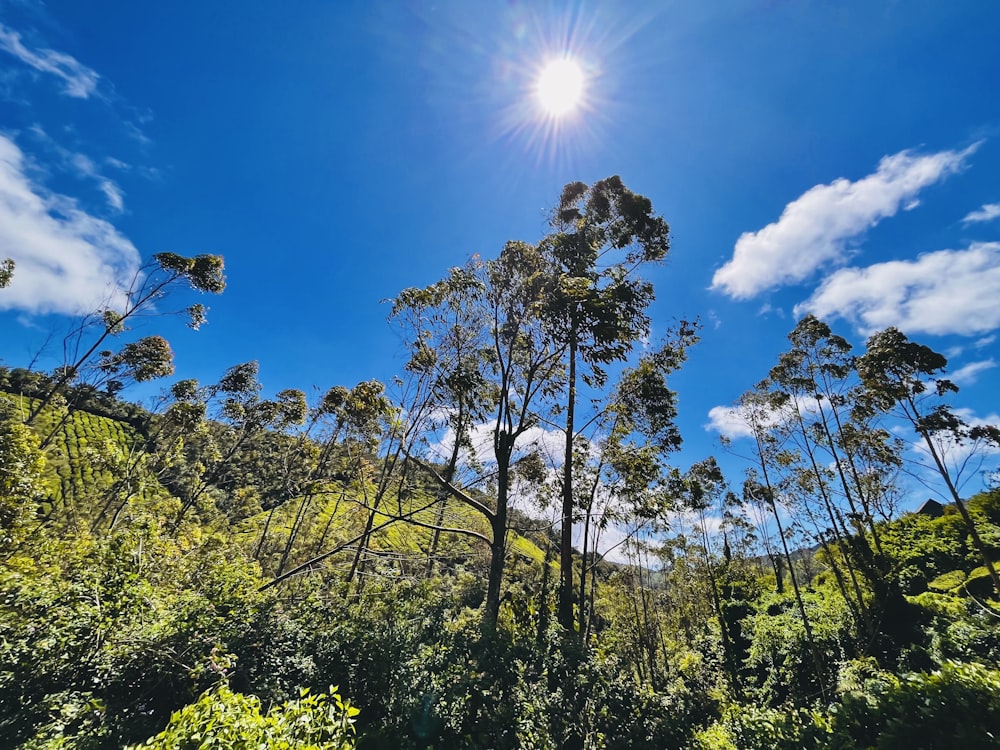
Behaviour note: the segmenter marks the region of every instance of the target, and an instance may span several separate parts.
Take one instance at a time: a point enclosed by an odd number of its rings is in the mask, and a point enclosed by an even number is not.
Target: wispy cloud
[[[99,185],[100,189],[105,196],[109,206],[114,210],[119,213],[124,210],[124,193],[116,183],[108,179],[102,179]]]
[[[820,402],[813,397],[803,398],[786,401],[785,406],[769,408],[761,404],[754,405],[751,410],[739,404],[727,406],[714,406],[708,412],[709,421],[703,426],[706,431],[713,431],[729,439],[749,438],[754,436],[753,423],[757,424],[765,430],[793,420],[796,413],[804,416],[817,414],[820,410]]]
[[[975,223],[988,222],[1000,217],[1000,203],[994,203],[990,204],[984,204],[981,208],[966,215],[963,219],[963,223]]]
[[[991,358],[986,360],[971,362],[948,374],[947,378],[951,381],[959,385],[970,385],[975,383],[981,373],[985,371],[997,367],[997,362]]]
[[[64,147],[48,134],[38,123],[27,130],[38,142],[54,156],[53,163],[78,178],[95,182],[109,207],[116,213],[124,212],[124,192],[116,182],[102,174],[102,169],[95,160],[83,153],[73,151]],[[130,165],[111,156],[103,160],[103,165],[119,170],[128,170]]]
[[[883,262],[863,268],[843,268],[828,277],[809,299],[795,308],[796,317],[809,312],[821,318],[838,316],[849,320],[865,334],[892,325],[910,333],[977,335],[1000,328],[1000,243],[973,243],[967,250],[945,250],[924,254],[914,260]]]
[[[0,295],[0,309],[15,309],[34,314],[49,313],[75,314],[95,309],[98,305],[115,299],[134,277],[141,259],[134,245],[111,224],[80,209],[71,197],[50,193],[28,178],[24,154],[12,140],[0,135],[0,246],[16,263],[14,281]]]
[[[733,258],[715,272],[711,287],[737,299],[749,299],[769,289],[803,281],[820,268],[844,261],[850,250],[850,243],[883,219],[894,215],[902,208],[911,208],[920,190],[960,170],[968,157],[979,147],[978,143],[960,151],[946,151],[924,155],[906,151],[882,158],[875,173],[854,182],[841,178],[829,184],[815,186],[786,206],[779,220],[755,232],[743,233],[735,244]]]
[[[992,334],[976,340],[972,345],[976,348],[983,348],[995,342],[997,338],[995,334]]]
[[[31,49],[23,42],[20,34],[0,23],[0,48],[18,59],[25,64],[41,72],[53,75],[62,80],[65,93],[70,97],[86,99],[95,94],[100,76],[93,70],[82,64],[70,55],[51,49]]]

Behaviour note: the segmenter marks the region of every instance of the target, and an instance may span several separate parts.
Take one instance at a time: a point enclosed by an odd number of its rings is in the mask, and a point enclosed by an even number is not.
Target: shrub
[[[131,750],[144,747],[159,750],[195,750],[201,748],[241,750],[251,747],[292,750],[348,750],[355,747],[353,717],[360,712],[342,700],[334,686],[328,694],[312,694],[303,689],[299,698],[263,713],[259,699],[231,691],[224,683],[202,694],[198,700],[173,714],[165,730]]]
[[[874,750],[905,750],[962,748],[966,750],[990,750],[996,748],[1000,739],[1000,672],[981,665],[946,662],[938,671],[906,675],[879,694],[854,693],[846,695],[839,706],[835,707],[832,719],[833,736],[827,746],[831,750],[847,750],[851,748],[870,748]]]

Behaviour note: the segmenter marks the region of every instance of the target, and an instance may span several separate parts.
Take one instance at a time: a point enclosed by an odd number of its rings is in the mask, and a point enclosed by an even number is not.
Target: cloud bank
[[[48,193],[27,176],[24,154],[12,140],[0,135],[0,257],[14,258],[16,267],[12,284],[0,293],[0,309],[15,309],[34,314],[54,313],[75,314],[90,311],[121,296],[121,289],[128,286],[139,268],[140,256],[133,244],[108,222],[82,211],[71,197]]]
[[[863,332],[868,333],[893,325],[908,333],[976,335],[1000,328],[1000,242],[973,243],[966,250],[943,250],[922,255],[914,260],[882,262],[863,268],[846,268],[838,270],[825,280],[809,299],[795,307],[795,316],[811,313],[822,319],[840,317],[849,320]]]
[[[93,70],[82,64],[70,55],[49,49],[30,49],[22,42],[20,34],[0,23],[0,48],[18,59],[25,64],[41,72],[53,75],[62,80],[65,94],[74,98],[86,99],[95,94],[100,76]]]
[[[733,258],[715,272],[711,288],[736,299],[748,299],[770,289],[803,281],[819,269],[843,261],[850,252],[850,242],[885,218],[917,205],[917,194],[923,189],[960,170],[968,158],[978,147],[978,143],[962,151],[944,151],[923,156],[907,151],[882,158],[875,173],[854,182],[841,178],[829,184],[815,186],[786,206],[779,220],[755,232],[743,233],[735,244]]]

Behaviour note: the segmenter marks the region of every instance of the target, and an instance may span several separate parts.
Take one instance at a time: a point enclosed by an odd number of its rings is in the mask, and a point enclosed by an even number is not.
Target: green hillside
[[[251,511],[261,492],[250,455],[231,457],[246,483],[234,488],[228,479],[211,488],[212,508],[203,504],[175,526],[181,505],[155,477],[162,468],[155,454],[136,460],[138,446],[153,446],[132,428],[107,417],[74,411],[47,444],[37,500],[40,515],[23,523],[44,526],[4,556],[2,630],[5,671],[0,672],[0,716],[24,747],[56,747],[67,736],[82,747],[112,747],[155,734],[184,703],[202,707],[174,717],[162,738],[192,731],[189,722],[228,721],[225,706],[236,700],[218,682],[263,699],[259,722],[266,737],[267,707],[295,699],[297,688],[311,686],[318,696],[333,681],[360,711],[355,719],[362,747],[419,746],[422,731],[448,746],[487,746],[486,733],[512,730],[511,746],[533,746],[532,711],[553,711],[567,678],[549,670],[571,668],[555,624],[538,603],[553,607],[557,568],[537,543],[513,534],[500,640],[481,640],[474,613],[482,604],[489,548],[467,535],[443,534],[430,566],[434,530],[401,520],[488,532],[482,518],[454,499],[442,508],[430,483],[416,482],[403,493],[383,493],[384,513],[374,512],[371,537],[361,544],[378,484],[376,474],[333,482],[264,510]],[[939,518],[911,515],[878,526],[877,533],[904,598],[892,639],[875,648],[839,592],[827,553],[795,556],[812,635],[803,630],[794,598],[760,559],[715,560],[723,618],[713,617],[704,560],[679,547],[653,569],[602,566],[595,579],[594,654],[574,656],[573,674],[588,674],[591,694],[572,699],[606,746],[718,748],[837,747],[892,736],[890,748],[912,740],[913,706],[932,700],[941,708],[921,725],[920,736],[968,736],[972,747],[989,747],[982,733],[1000,721],[1000,674],[985,667],[1000,658],[1000,632],[989,580],[957,512],[948,506]],[[968,506],[989,545],[1000,542],[1000,491],[972,498]],[[46,437],[60,421],[56,409],[46,409],[32,430]],[[124,495],[120,482],[129,453],[141,479]],[[556,694],[521,693],[525,681],[548,685]],[[32,624],[43,617],[51,624],[42,638]],[[726,649],[737,653],[738,665],[727,666]]]

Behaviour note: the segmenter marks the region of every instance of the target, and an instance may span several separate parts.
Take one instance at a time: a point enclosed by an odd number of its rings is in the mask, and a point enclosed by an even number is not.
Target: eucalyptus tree
[[[15,263],[11,258],[0,260],[0,289],[7,287],[11,283],[15,267]]]
[[[823,401],[827,400],[831,376],[843,379],[850,371],[850,364],[839,360],[850,348],[846,341],[838,338],[831,341],[826,329],[827,346],[819,345],[822,324],[812,318],[804,318],[788,337],[794,346],[780,356],[778,365],[772,368],[767,381],[773,403],[783,416],[778,428],[783,430],[794,449],[787,451],[784,466],[792,479],[792,484],[808,515],[815,522],[816,516],[811,507],[814,500],[819,501],[829,525],[826,529],[817,528],[816,537],[827,556],[827,561],[842,594],[856,620],[870,630],[870,623],[852,549],[864,547],[866,562],[872,558],[867,539],[862,535],[859,542],[855,542],[839,503],[836,476],[827,459],[832,457],[840,477],[843,491],[853,512],[851,516],[857,524],[861,523],[831,432]],[[842,553],[851,586],[849,590],[837,551]],[[871,563],[863,566],[870,575],[874,572]]]
[[[555,231],[540,243],[552,263],[556,279],[550,290],[544,324],[564,358],[566,370],[565,396],[561,405],[565,437],[561,518],[559,623],[569,631],[573,628],[573,570],[572,533],[574,512],[573,447],[580,429],[577,421],[578,383],[599,390],[605,387],[608,377],[606,366],[626,359],[636,343],[649,335],[650,322],[647,311],[654,297],[652,284],[637,273],[643,266],[663,261],[669,249],[669,225],[653,212],[650,200],[627,189],[616,175],[588,186],[580,181],[566,185],[549,222]]]
[[[1000,597],[1000,577],[960,493],[957,484],[961,471],[949,467],[942,441],[966,446],[967,451],[974,452],[977,443],[988,443],[1000,447],[1000,427],[988,425],[969,425],[943,399],[948,395],[959,391],[953,382],[941,377],[947,366],[947,358],[926,346],[912,341],[894,326],[873,334],[868,340],[866,352],[857,361],[857,371],[866,389],[867,400],[859,405],[860,409],[870,408],[893,414],[911,425],[920,438],[947,490],[962,517],[973,543],[980,555],[992,581],[995,592]]]
[[[603,557],[597,553],[600,533],[612,523],[631,524],[632,530],[625,540],[650,526],[663,526],[670,507],[670,497],[666,483],[668,454],[679,449],[682,439],[675,421],[677,414],[677,394],[668,386],[668,377],[686,361],[687,348],[698,341],[698,322],[682,321],[669,331],[660,346],[641,357],[635,366],[623,371],[609,396],[592,420],[601,439],[593,441],[577,436],[575,480],[582,478],[573,489],[583,512],[583,527],[579,585],[578,632],[586,643],[595,582],[591,580],[591,602],[587,601],[587,580]],[[604,512],[595,515],[595,503],[603,497]]]
[[[181,507],[172,524],[175,531],[188,511],[199,506],[202,500],[217,484],[240,454],[254,438],[270,430],[282,430],[305,419],[304,396],[301,391],[287,390],[278,393],[273,400],[261,397],[262,386],[258,378],[259,363],[252,361],[233,366],[227,370],[217,384],[201,388],[195,380],[180,381],[171,388],[175,403],[165,413],[167,428],[157,434],[157,450],[164,459],[159,475],[164,485],[181,500]]]
[[[491,351],[483,326],[484,283],[481,263],[474,261],[463,267],[452,268],[446,277],[424,288],[410,288],[402,291],[393,301],[390,320],[399,330],[410,349],[406,370],[411,382],[408,415],[431,435],[443,430],[451,436],[450,445],[445,446],[445,455],[435,457],[443,484],[427,556],[426,575],[432,575],[441,539],[442,530],[451,494],[446,487],[455,481],[463,455],[473,455],[471,432],[474,426],[487,418],[489,382],[482,372]]]
[[[788,545],[789,531],[780,511],[778,502],[785,491],[783,479],[775,472],[786,460],[779,438],[774,434],[774,429],[781,419],[781,415],[769,393],[770,385],[766,379],[741,397],[738,403],[737,410],[750,432],[754,445],[755,466],[748,470],[743,487],[743,501],[768,508],[775,525],[782,552],[782,559],[786,565],[796,604],[813,658],[817,683],[821,692],[825,693],[823,671],[810,620],[807,613],[792,555]],[[775,564],[778,590],[781,591],[781,564]]]
[[[408,367],[420,378],[423,400],[410,408],[425,415],[423,439],[412,444],[407,456],[431,476],[452,498],[479,513],[489,525],[489,535],[470,529],[439,527],[446,532],[466,534],[483,542],[491,549],[483,627],[488,631],[494,629],[499,611],[507,541],[509,509],[519,447],[541,423],[541,415],[563,383],[562,350],[547,329],[545,314],[554,279],[551,261],[538,247],[524,242],[510,241],[495,260],[470,262],[462,271],[452,271],[445,280],[422,290],[406,289],[393,302],[393,318],[406,321],[407,338],[412,354]],[[441,438],[441,414],[447,415],[445,423],[452,431],[451,456],[443,470],[430,445]],[[488,437],[488,446],[472,445],[470,430],[479,418]],[[466,448],[468,478],[455,472],[462,446]],[[488,483],[493,487],[490,500],[478,490]]]
[[[873,551],[862,536],[869,559],[879,546],[879,533],[875,523],[874,511],[886,489],[885,477],[896,471],[901,464],[898,444],[892,442],[889,433],[865,419],[862,410],[852,410],[851,406],[865,399],[863,386],[857,382],[851,345],[843,338],[834,334],[828,325],[811,315],[802,318],[788,337],[792,345],[771,373],[772,380],[787,390],[811,401],[808,411],[813,415],[812,430],[815,444],[831,458],[841,493],[848,503],[850,518],[857,529],[866,528],[875,546]]]
[[[305,526],[309,511],[317,497],[330,495],[334,489],[334,481],[360,477],[362,467],[371,463],[366,459],[374,453],[378,443],[394,413],[392,405],[384,394],[384,385],[375,379],[359,383],[351,389],[341,386],[330,388],[315,407],[308,408],[303,393],[296,391],[290,392],[300,397],[294,419],[286,419],[278,429],[263,433],[265,445],[276,446],[265,458],[274,465],[271,471],[264,470],[261,501],[268,514],[255,554],[260,559],[275,512],[289,501],[298,500],[275,571],[275,576],[280,576],[290,561],[296,543]],[[365,535],[357,548],[354,569],[367,549],[375,511],[371,509]],[[301,425],[296,435],[286,434],[287,427]],[[362,493],[367,491],[366,479],[360,478]],[[288,399],[289,391],[277,395]]]
[[[137,272],[128,289],[120,290],[108,305],[83,316],[63,342],[64,360],[46,393],[39,397],[25,419],[26,424],[32,424],[54,397],[80,376],[84,368],[97,357],[96,371],[105,379],[126,377],[140,382],[172,373],[172,355],[166,342],[161,337],[150,337],[126,346],[117,353],[103,347],[109,338],[121,335],[133,321],[144,316],[167,312],[157,308],[168,296],[185,288],[198,292],[218,294],[225,289],[224,264],[221,256],[205,254],[189,258],[172,253],[159,253],[152,261]],[[185,308],[182,312],[188,319],[188,325],[196,329],[205,322],[206,308],[199,302]]]
[[[709,510],[722,511],[727,499],[731,502],[736,499],[728,491],[724,475],[715,458],[711,457],[693,464],[686,473],[674,472],[671,478],[671,489],[681,509],[694,513],[698,519],[697,526],[701,536],[701,548],[709,586],[710,597],[719,628],[725,663],[733,690],[739,695],[742,691],[739,675],[739,660],[730,630],[730,624],[724,611],[722,587],[709,535]]]

